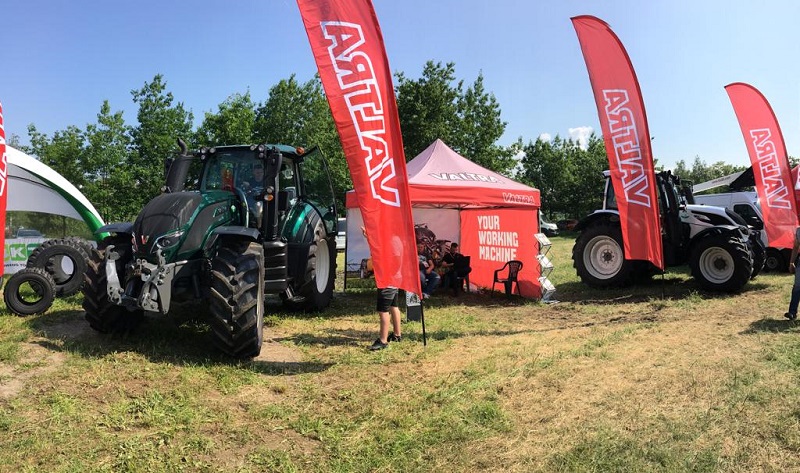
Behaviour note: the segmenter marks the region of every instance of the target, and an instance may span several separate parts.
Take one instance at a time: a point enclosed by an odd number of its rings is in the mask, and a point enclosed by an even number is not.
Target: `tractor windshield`
[[[249,188],[263,187],[264,173],[263,164],[250,149],[219,150],[209,157],[204,169],[204,173],[201,190],[228,190],[232,191],[236,188],[245,190]]]

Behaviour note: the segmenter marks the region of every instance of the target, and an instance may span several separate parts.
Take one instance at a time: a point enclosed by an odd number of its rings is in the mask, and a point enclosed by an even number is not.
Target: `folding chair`
[[[452,270],[454,275],[455,281],[454,280],[456,296],[466,282],[466,288],[465,292],[469,293],[469,273],[471,272],[471,268],[470,264],[471,260],[470,256],[460,255],[455,258],[454,265]]]
[[[517,294],[520,295],[518,281],[518,272],[523,268],[523,262],[516,260],[512,260],[505,263],[504,266],[499,269],[494,271],[494,277],[491,296],[493,297],[495,285],[497,283],[503,283],[504,285],[506,295],[509,296],[513,293],[512,287],[516,283]],[[507,270],[507,274],[501,276],[501,273]]]

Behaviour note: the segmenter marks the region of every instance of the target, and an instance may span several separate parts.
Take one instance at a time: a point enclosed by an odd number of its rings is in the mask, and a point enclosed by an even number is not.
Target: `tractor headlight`
[[[175,246],[179,243],[184,231],[177,231],[162,236],[157,239],[155,243],[155,248],[159,249],[164,250],[171,248]]]

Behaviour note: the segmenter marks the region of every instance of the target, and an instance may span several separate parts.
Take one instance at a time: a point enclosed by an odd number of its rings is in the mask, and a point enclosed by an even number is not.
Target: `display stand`
[[[547,303],[554,303],[559,301],[553,299],[556,289],[548,277],[555,267],[547,255],[549,253],[552,244],[546,235],[542,233],[538,233],[534,234],[539,246],[539,253],[537,259],[539,265],[540,273],[539,281],[542,293],[541,301]]]

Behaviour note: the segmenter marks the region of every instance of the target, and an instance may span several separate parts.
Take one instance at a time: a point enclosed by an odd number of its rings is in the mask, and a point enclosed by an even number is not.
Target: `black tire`
[[[777,249],[773,248],[768,248],[766,251],[766,258],[764,266],[764,272],[784,272],[788,271],[788,265],[786,259],[781,251]]]
[[[98,249],[93,249],[88,264],[88,268],[84,277],[83,296],[84,294],[83,306],[85,317],[91,327],[95,330],[102,333],[126,333],[135,329],[142,322],[144,314],[142,310],[129,311],[125,307],[114,304],[110,299],[107,292],[107,280],[105,268],[105,255],[107,251],[112,251],[117,254],[116,265],[117,273],[122,279],[124,275],[124,266],[132,257],[130,237],[110,237],[101,242]],[[108,246],[114,245],[114,249],[108,250]]]
[[[68,239],[53,239],[45,241],[32,252],[27,261],[27,268],[41,268],[47,271],[52,277],[56,285],[56,297],[68,297],[80,291],[84,283],[84,275],[87,269],[88,254],[83,246],[74,240]],[[66,270],[63,263],[66,257],[72,267],[71,271]]]
[[[765,266],[766,256],[766,249],[760,237],[761,236],[751,235],[749,239],[749,246],[753,267],[750,279],[755,279]]]
[[[260,244],[241,240],[228,240],[221,243],[217,254],[212,262],[210,296],[211,325],[213,340],[216,346],[228,355],[237,358],[253,358],[260,353],[263,340],[264,294],[264,250]]]
[[[731,234],[722,234],[707,237],[698,242],[692,250],[689,263],[692,275],[704,289],[712,291],[731,292],[738,292],[750,280],[753,264],[746,243],[740,238]]]
[[[284,303],[292,310],[321,311],[330,304],[333,294],[336,271],[336,259],[335,238],[328,235],[322,220],[316,212],[309,212],[305,226],[305,232],[300,243],[310,243],[304,273],[299,280],[294,281],[295,298],[285,299]]]
[[[73,236],[69,237],[66,237],[67,240],[71,240],[77,245],[83,248],[87,255],[87,256],[91,254],[92,250],[95,249],[96,245],[94,245],[89,241],[85,239],[78,237]]]
[[[597,222],[583,230],[576,239],[572,255],[573,263],[578,275],[585,284],[596,288],[615,287],[623,287],[631,284],[635,273],[640,271],[633,271],[640,266],[633,261],[624,259],[622,234],[620,226],[604,222]]]
[[[11,276],[6,284],[3,295],[5,303],[9,310],[17,315],[22,316],[44,313],[51,307],[55,297],[56,285],[51,275],[41,268],[24,268]]]

